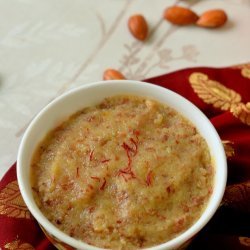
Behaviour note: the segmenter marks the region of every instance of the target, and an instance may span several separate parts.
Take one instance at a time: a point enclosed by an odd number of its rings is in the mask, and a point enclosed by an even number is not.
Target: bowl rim
[[[151,87],[167,92],[173,96],[173,98],[181,99],[192,108],[193,112],[199,113],[199,114],[209,127],[210,132],[217,141],[217,146],[216,150],[221,157],[222,167],[222,176],[220,176],[220,181],[217,188],[217,193],[213,192],[210,199],[209,203],[213,201],[209,211],[207,206],[201,216],[194,224],[185,231],[176,237],[164,243],[143,249],[157,250],[170,249],[180,246],[189,240],[199,232],[204,227],[214,214],[219,206],[225,190],[227,178],[227,163],[224,148],[217,132],[213,125],[200,109],[184,97],[173,91],[163,87],[150,83],[132,80],[110,80],[108,81],[99,81],[85,84],[79,87],[74,88],[61,95],[45,106],[35,117],[31,122],[25,132],[22,139],[18,150],[17,161],[17,178],[21,194],[30,212],[42,227],[50,234],[51,234],[59,240],[68,245],[78,249],[101,250],[103,249],[73,238],[63,232],[51,223],[42,213],[34,201],[34,198],[28,195],[26,186],[31,184],[25,184],[23,170],[26,166],[22,166],[23,156],[23,151],[27,143],[29,143],[28,138],[33,128],[39,119],[40,116],[45,115],[49,109],[63,99],[73,95],[79,91],[84,91],[84,89],[99,87],[100,85],[108,87],[113,84],[130,84]],[[184,115],[187,119],[189,117]]]

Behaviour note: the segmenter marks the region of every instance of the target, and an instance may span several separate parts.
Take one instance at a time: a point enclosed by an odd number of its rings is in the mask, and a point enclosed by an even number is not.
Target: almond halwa
[[[186,230],[199,219],[207,204],[212,191],[214,173],[209,150],[205,141],[190,122],[173,109],[156,101],[147,98],[132,96],[115,96],[106,99],[97,106],[86,108],[76,113],[48,134],[36,150],[31,165],[31,181],[34,197],[40,209],[51,222],[67,234],[86,243],[103,248],[116,249],[135,249],[148,247],[163,243],[175,237]]]

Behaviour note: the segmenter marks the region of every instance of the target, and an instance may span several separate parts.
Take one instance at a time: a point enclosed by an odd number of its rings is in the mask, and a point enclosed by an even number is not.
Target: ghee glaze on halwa
[[[51,222],[67,234],[88,243],[102,248],[119,249],[135,249],[153,246],[170,240],[190,227],[201,215],[207,203],[212,191],[213,181],[213,168],[208,147],[205,141],[190,122],[170,107],[146,98],[133,96],[115,96],[106,99],[97,106],[86,108],[72,116],[66,121],[47,135],[35,152],[31,167],[31,180],[34,197],[40,209]]]

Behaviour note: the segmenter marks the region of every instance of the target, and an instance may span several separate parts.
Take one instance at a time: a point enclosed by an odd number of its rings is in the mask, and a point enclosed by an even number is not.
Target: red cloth
[[[180,94],[188,99],[202,110],[209,118],[217,130],[224,144],[228,158],[228,184],[221,207],[218,210],[215,215],[205,228],[201,231],[188,248],[189,250],[202,249],[250,249],[250,64],[227,68],[216,69],[214,68],[194,68],[182,70],[146,80],[148,82],[162,86],[172,90]],[[0,249],[55,249],[43,233],[36,222],[32,217],[24,203],[21,197],[16,179],[16,165],[14,164],[6,174],[0,183]]]

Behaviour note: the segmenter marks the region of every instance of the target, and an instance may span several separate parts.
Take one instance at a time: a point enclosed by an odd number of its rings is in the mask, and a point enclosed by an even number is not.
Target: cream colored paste
[[[145,98],[132,96],[114,96],[106,99],[100,104],[94,107],[86,108],[75,114],[62,124],[47,135],[36,150],[31,167],[31,181],[35,200],[42,211],[49,220],[68,235],[92,245],[104,248],[117,249],[135,249],[153,246],[170,240],[189,228],[200,216],[206,206],[212,191],[213,181],[213,169],[207,144],[193,125],[174,110],[153,100]]]

